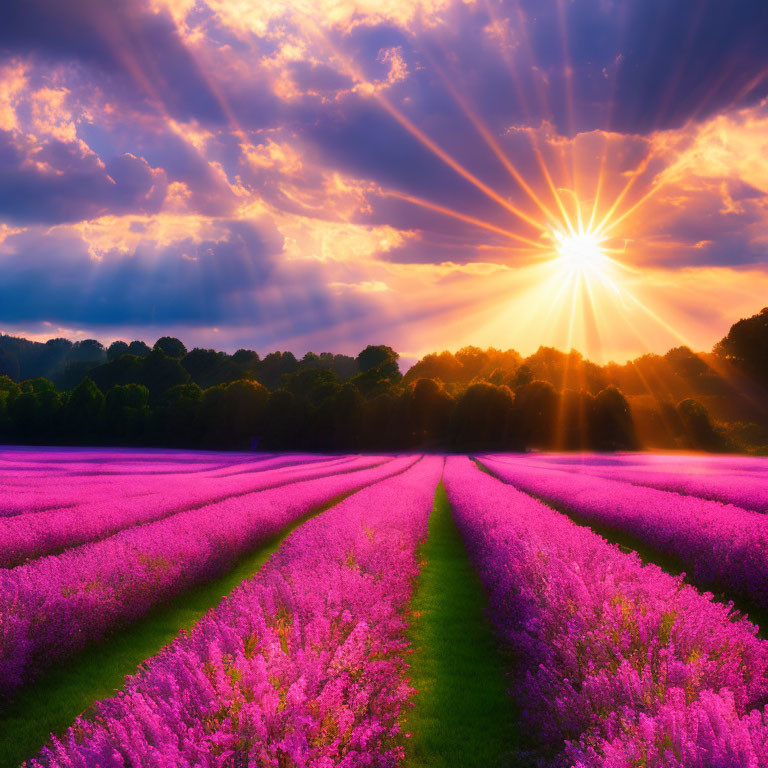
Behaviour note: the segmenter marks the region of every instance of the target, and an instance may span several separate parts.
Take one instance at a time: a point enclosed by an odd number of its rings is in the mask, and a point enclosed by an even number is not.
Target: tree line
[[[368,346],[356,356],[308,353],[299,360],[289,352],[273,352],[263,357],[245,348],[233,354],[198,348],[188,351],[179,339],[164,336],[151,347],[140,341],[118,341],[105,348],[95,340],[75,342],[55,338],[44,344],[0,335],[0,441],[21,443],[143,445],[245,449],[365,451],[423,449],[448,450],[623,450],[650,446],[729,451],[766,440],[765,392],[768,387],[768,308],[756,316],[737,322],[711,353],[701,355],[681,346],[662,356],[650,354],[624,364],[595,365],[573,350],[567,354],[545,346],[525,359],[513,350],[471,348],[426,355],[402,376],[396,351],[386,345]]]

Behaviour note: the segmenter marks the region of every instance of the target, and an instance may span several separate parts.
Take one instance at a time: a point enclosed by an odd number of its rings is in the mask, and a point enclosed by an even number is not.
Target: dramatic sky
[[[190,346],[356,352],[368,343],[389,343],[407,357],[472,344],[533,352],[541,343],[580,349],[593,358],[618,360],[684,343],[708,350],[734,321],[768,304],[768,6],[765,0],[117,0],[4,0],[0,28],[0,330],[36,338],[153,339],[172,332]],[[558,241],[582,232],[610,258],[581,267],[563,258]]]

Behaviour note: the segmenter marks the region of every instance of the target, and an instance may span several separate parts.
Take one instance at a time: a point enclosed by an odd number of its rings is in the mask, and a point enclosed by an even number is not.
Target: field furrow
[[[417,691],[413,708],[407,711],[403,729],[408,732],[405,765],[411,768],[485,768],[505,765],[518,741],[517,714],[507,693],[507,680],[503,661],[491,626],[485,614],[486,600],[453,519],[442,483],[435,496],[435,505],[429,521],[429,536],[421,549],[422,567],[411,608],[413,618],[409,633],[413,649],[410,659],[410,683]]]

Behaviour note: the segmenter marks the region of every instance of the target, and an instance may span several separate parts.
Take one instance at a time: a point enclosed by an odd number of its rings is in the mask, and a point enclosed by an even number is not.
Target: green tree
[[[121,356],[129,353],[129,346],[127,342],[120,340],[116,340],[107,348],[107,360],[110,362],[117,360]]]
[[[0,375],[0,439],[7,440],[12,439],[11,421],[9,415],[9,411],[10,403],[19,395],[19,386],[7,375]]]
[[[270,394],[264,414],[262,425],[262,434],[264,446],[274,449],[295,449],[300,445],[301,436],[302,412],[295,396],[289,391],[282,389],[277,389]]]
[[[395,449],[405,445],[405,441],[399,434],[402,420],[397,417],[401,410],[399,398],[390,391],[384,391],[364,401],[363,406],[361,436],[361,448],[369,450],[386,450]]]
[[[592,414],[591,431],[592,447],[601,450],[630,450],[637,447],[637,442],[632,414],[628,401],[620,390],[611,385],[603,389],[595,396]]]
[[[136,383],[141,383],[143,379],[144,359],[136,355],[130,354],[123,354],[114,360],[105,364],[92,369],[89,374],[101,390],[106,393],[112,386]]]
[[[17,356],[5,350],[0,349],[0,375],[9,377],[15,380],[19,380],[21,373],[21,367]]]
[[[197,384],[189,383],[173,386],[166,390],[159,398],[154,412],[157,432],[158,437],[163,444],[185,446],[198,445],[202,436],[201,407],[203,394],[202,390]]]
[[[514,419],[515,415],[514,396],[509,388],[484,382],[479,382],[469,386],[457,401],[451,420],[451,430],[452,442],[455,447],[464,450],[492,448],[504,449],[514,447]]]
[[[558,402],[558,394],[550,382],[535,379],[520,387],[516,393],[516,419],[519,438],[523,446],[544,449],[550,448],[554,445]]]
[[[184,344],[177,338],[168,336],[163,336],[156,341],[153,347],[153,351],[160,351],[166,354],[168,357],[180,359],[187,354],[187,350]]]
[[[338,377],[332,370],[323,368],[301,370],[291,375],[284,375],[281,380],[281,388],[291,391],[297,398],[306,400],[317,405],[327,398],[333,397],[340,387],[341,383]]]
[[[336,389],[335,393],[329,398],[332,413],[331,436],[331,447],[340,450],[356,450],[360,447],[364,400],[358,389],[350,383],[346,383]]]
[[[764,387],[768,388],[768,306],[750,318],[740,320],[731,327],[728,333],[714,348],[715,354],[727,360],[760,383]]]
[[[706,408],[700,402],[689,397],[677,405],[676,410],[682,429],[685,447],[713,451],[721,450],[725,447],[723,437],[718,433],[713,424]]]
[[[445,390],[441,382],[426,378],[419,378],[408,391],[408,412],[407,421],[410,434],[409,441],[412,446],[424,446],[437,445],[446,439],[448,423],[454,406],[454,400]]]
[[[38,378],[20,383],[13,396],[8,398],[7,412],[12,432],[18,440],[25,442],[48,441],[56,436],[58,418],[61,407],[61,400],[52,382],[44,378]]]
[[[149,400],[149,391],[144,385],[135,384],[116,385],[110,388],[106,394],[104,419],[107,432],[112,441],[135,443],[145,437],[150,424],[151,412],[148,404]]]
[[[267,355],[260,362],[257,367],[256,378],[265,386],[270,389],[277,388],[284,374],[292,374],[299,370],[299,364],[294,355],[290,352],[284,352],[276,351]]]
[[[141,381],[149,390],[151,402],[156,402],[161,395],[168,389],[174,386],[187,383],[189,379],[189,375],[178,359],[167,356],[163,351],[158,349],[153,351],[144,359],[142,364]]]
[[[397,366],[399,355],[391,347],[384,345],[369,345],[357,355],[356,362],[361,373],[386,364]]]
[[[224,432],[226,444],[235,447],[247,448],[250,444],[251,439],[257,439],[260,435],[264,413],[269,397],[269,391],[256,381],[246,380],[240,380],[231,383],[225,387],[222,411],[222,422],[221,427]]]
[[[241,378],[258,379],[257,373],[260,360],[259,356],[255,351],[241,348],[236,351],[232,356],[232,361],[237,368],[238,372],[237,378]]]
[[[96,365],[106,361],[106,351],[103,346],[98,340],[92,339],[84,339],[73,344],[68,356],[71,362],[86,362]]]
[[[63,409],[64,438],[75,443],[98,441],[103,433],[103,421],[105,397],[92,379],[87,376],[71,391]]]
[[[450,351],[444,351],[440,353],[431,353],[426,355],[407,371],[404,377],[404,382],[410,384],[420,378],[437,379],[445,383],[454,383],[462,381],[464,376],[464,370],[462,365]]]
[[[365,396],[372,397],[397,385],[403,378],[397,363],[399,356],[392,348],[384,345],[374,346],[369,345],[357,356],[356,361],[361,372],[351,380]]]
[[[194,348],[181,361],[181,365],[189,374],[192,381],[196,383],[204,389],[209,387],[243,378],[242,370],[228,354],[210,349]]]
[[[595,406],[594,399],[590,393],[583,391],[578,391],[567,389],[560,393],[557,422],[555,447],[559,450],[585,450],[592,447],[590,440],[591,434],[591,429]]]
[[[245,449],[249,447],[252,438],[257,439],[260,435],[264,413],[269,397],[268,391],[257,382],[249,380],[240,380],[227,385],[219,385],[206,389],[203,394],[200,413],[206,441],[213,446]]]
[[[127,353],[139,357],[146,357],[150,354],[152,350],[145,342],[138,340],[133,340],[128,346]]]

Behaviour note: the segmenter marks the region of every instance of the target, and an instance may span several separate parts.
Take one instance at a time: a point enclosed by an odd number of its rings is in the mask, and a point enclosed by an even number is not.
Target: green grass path
[[[321,508],[316,509],[293,523],[253,552],[241,558],[231,570],[221,577],[186,592],[171,602],[154,610],[144,618],[120,630],[113,636],[47,671],[41,679],[21,690],[8,710],[0,715],[0,768],[15,768],[24,760],[36,755],[51,733],[63,733],[76,717],[98,700],[112,695],[123,686],[125,676],[134,673],[140,664],[173,640],[182,629],[191,629],[198,620],[244,580],[255,574],[290,533],[305,521],[336,504],[349,494],[345,494]]]
[[[510,756],[517,745],[519,735],[513,702],[507,692],[503,660],[483,611],[486,601],[453,519],[442,482],[435,495],[435,505],[429,521],[429,536],[421,551],[424,562],[412,605],[414,616],[409,635],[415,651],[410,657],[412,684],[418,691],[413,708],[409,708],[402,730],[412,735],[405,740],[406,764],[409,768],[496,768],[513,764]]]

